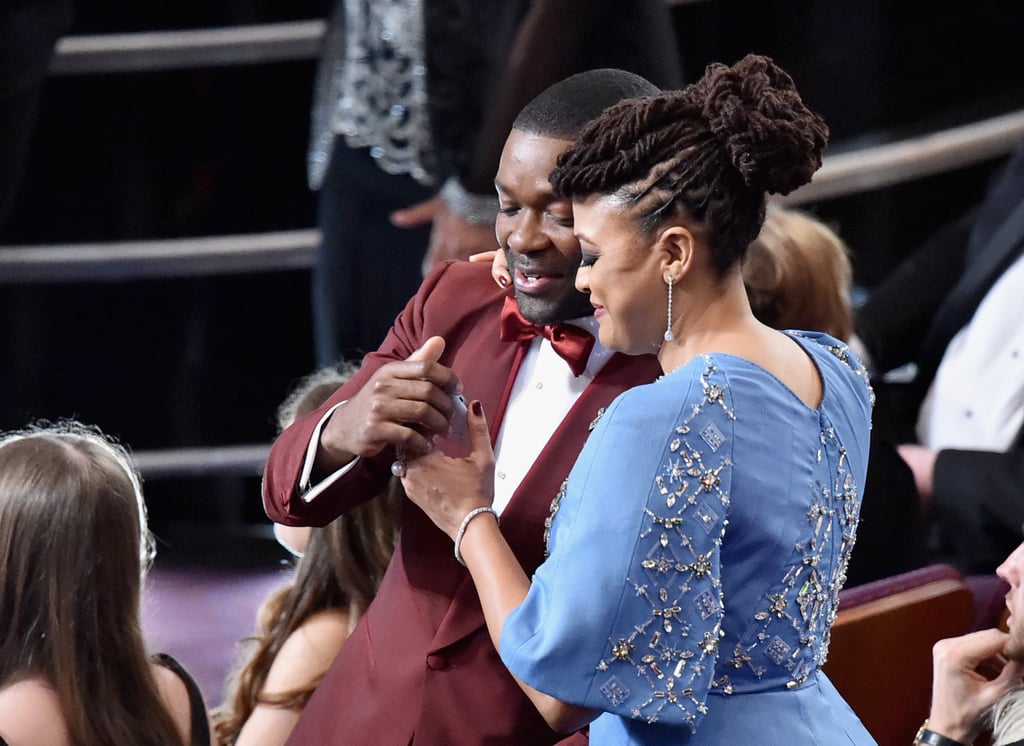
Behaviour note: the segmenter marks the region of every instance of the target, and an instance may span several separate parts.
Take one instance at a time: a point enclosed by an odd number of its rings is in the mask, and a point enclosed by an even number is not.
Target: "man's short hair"
[[[613,68],[600,68],[574,74],[552,85],[539,94],[524,107],[513,123],[513,129],[565,140],[574,140],[585,125],[608,107],[624,99],[653,95],[660,92],[659,88],[641,76],[624,70]]]

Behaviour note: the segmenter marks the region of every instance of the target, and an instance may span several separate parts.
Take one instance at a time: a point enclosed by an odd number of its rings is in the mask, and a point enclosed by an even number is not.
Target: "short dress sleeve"
[[[563,701],[651,723],[695,726],[705,712],[722,633],[723,603],[720,578],[720,551],[729,508],[730,445],[734,418],[714,365],[703,358],[654,383],[627,391],[612,403],[588,440],[567,481],[552,526],[549,557],[536,572],[526,599],[506,618],[499,652],[512,673],[528,684]]]

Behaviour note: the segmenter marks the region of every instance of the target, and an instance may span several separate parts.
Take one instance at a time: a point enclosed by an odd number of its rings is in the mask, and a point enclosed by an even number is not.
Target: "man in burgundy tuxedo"
[[[513,288],[502,290],[492,282],[489,265],[460,262],[443,264],[429,274],[377,351],[366,356],[359,372],[318,410],[284,431],[272,449],[264,479],[264,504],[272,520],[291,525],[321,525],[380,492],[405,455],[421,452],[449,433],[456,392],[481,401],[491,424],[496,453],[495,502],[505,536],[529,575],[543,559],[545,526],[553,501],[596,419],[615,396],[628,387],[653,380],[661,372],[653,356],[630,357],[608,351],[581,330],[596,332],[590,301],[573,287],[581,250],[573,234],[571,203],[553,194],[547,176],[585,122],[619,99],[657,91],[643,78],[617,70],[597,70],[573,76],[541,93],[517,118],[503,151],[496,181],[501,206],[495,230],[513,276]],[[376,597],[303,712],[288,744],[371,746],[396,744],[553,744],[566,737],[550,730],[504,667],[490,641],[472,578],[454,556],[452,541],[409,501],[405,502],[400,542]],[[585,744],[584,734],[574,734],[569,740]]]

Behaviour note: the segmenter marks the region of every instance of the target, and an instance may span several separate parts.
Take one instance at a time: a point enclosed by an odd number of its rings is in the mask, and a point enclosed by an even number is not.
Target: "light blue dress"
[[[876,743],[820,669],[826,657],[830,632],[858,520],[861,489],[867,466],[872,393],[862,366],[845,345],[828,335],[806,332],[789,332],[817,364],[824,384],[822,403],[813,410],[767,370],[728,353],[701,356],[655,382],[626,391],[611,404],[595,428],[554,505],[548,559],[538,568],[525,601],[508,615],[499,651],[513,675],[560,700],[604,711],[590,729],[591,744],[693,744],[779,746],[866,744]]]

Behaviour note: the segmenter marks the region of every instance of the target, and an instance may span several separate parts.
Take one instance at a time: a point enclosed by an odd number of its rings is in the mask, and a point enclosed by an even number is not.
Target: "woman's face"
[[[631,354],[656,353],[661,345],[666,325],[667,305],[667,287],[658,253],[652,250],[650,242],[640,235],[635,221],[609,196],[596,195],[573,203],[575,233],[581,245],[582,259],[576,278],[576,287],[582,292],[588,292],[600,326],[599,339],[607,348]]]

